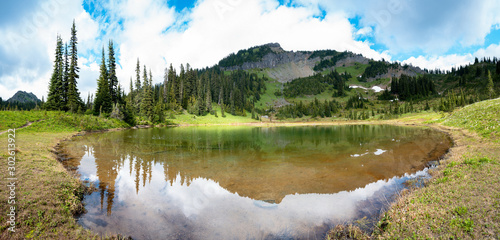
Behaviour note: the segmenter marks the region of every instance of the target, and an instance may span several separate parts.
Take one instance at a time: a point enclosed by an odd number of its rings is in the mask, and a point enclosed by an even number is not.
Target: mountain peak
[[[36,95],[31,92],[30,93],[23,91],[18,91],[15,95],[6,101],[11,103],[16,102],[23,103],[32,102],[40,102]]]
[[[279,43],[268,43],[261,46],[266,47],[272,48],[271,49],[272,51],[276,53],[284,52],[284,50],[280,45]]]

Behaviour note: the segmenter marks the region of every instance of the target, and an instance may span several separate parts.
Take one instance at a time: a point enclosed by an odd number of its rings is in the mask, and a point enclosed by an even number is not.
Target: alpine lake
[[[118,234],[138,239],[324,239],[326,232],[337,224],[348,223],[356,220],[369,230],[400,191],[406,187],[408,181],[417,182],[428,177],[427,169],[447,152],[453,143],[446,134],[429,128],[382,125],[345,125],[341,126],[283,126],[279,127],[239,126],[183,127],[141,129],[89,134],[76,137],[62,143],[62,149],[68,160],[63,162],[66,168],[75,171],[82,180],[95,186],[98,190],[84,198],[86,213],[77,218],[80,224],[103,236]]]

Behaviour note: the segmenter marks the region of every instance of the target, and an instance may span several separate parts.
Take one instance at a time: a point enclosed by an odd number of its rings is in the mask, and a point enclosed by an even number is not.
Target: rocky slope
[[[233,54],[220,61],[220,64],[223,69],[228,71],[239,70],[264,69],[270,77],[282,83],[291,81],[291,80],[310,76],[315,73],[314,69],[321,61],[334,59],[331,64],[321,70],[333,70],[338,67],[348,67],[358,63],[363,65],[370,64],[371,60],[359,54],[355,54],[350,52],[338,52],[330,50],[312,51],[286,51],[281,47],[279,43],[270,43],[261,46],[257,46],[246,50],[240,50],[237,54]],[[398,65],[398,67],[390,68],[387,72],[368,79],[370,81],[380,78],[400,77],[403,74],[414,76],[425,72],[419,68],[410,66],[403,67]]]

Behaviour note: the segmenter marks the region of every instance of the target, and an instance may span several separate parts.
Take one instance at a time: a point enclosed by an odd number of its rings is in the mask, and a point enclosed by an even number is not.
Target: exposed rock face
[[[255,62],[246,62],[239,66],[235,66],[223,68],[230,71],[237,70],[265,69],[270,77],[282,83],[290,81],[299,78],[311,76],[316,72],[313,69],[317,63],[321,61],[320,57],[310,58],[313,52],[307,51],[286,51],[281,47],[279,43],[270,43],[268,44],[262,45],[270,47],[272,51],[263,57],[261,61]],[[400,77],[403,73],[410,76],[415,76],[418,74],[424,73],[424,71],[417,67],[410,66],[406,68],[400,67],[396,69],[390,69],[388,73],[368,79],[370,81],[380,78]],[[352,66],[356,63],[365,64],[369,64],[370,60],[360,54],[356,54],[350,53],[344,58],[337,61],[335,66],[329,69],[333,70],[337,67],[347,67]],[[328,56],[324,58],[326,59],[332,58],[332,56]]]
[[[313,53],[309,52],[300,51],[296,52],[290,51],[284,51],[278,43],[271,43],[263,46],[269,46],[274,51],[268,54],[263,57],[261,61],[257,62],[246,62],[241,66],[235,66],[226,68],[226,70],[241,70],[272,68],[278,67],[279,65],[291,63],[301,63],[301,65],[306,64],[314,66],[314,61],[307,58]]]
[[[338,61],[335,67],[339,67],[346,66],[346,67],[354,65],[356,63],[364,64],[368,64],[369,63],[369,59],[366,58],[359,54],[352,54],[345,58]]]
[[[294,52],[292,51],[286,51],[281,48],[280,44],[276,43],[271,43],[263,46],[269,46],[273,52],[266,55],[258,62],[246,62],[239,66],[233,66],[224,69],[229,71],[236,70],[266,69],[269,76],[281,82],[287,82],[297,78],[312,76],[314,73],[313,69],[316,63],[320,60],[319,58],[309,59],[312,53],[313,52],[301,51]]]
[[[410,77],[415,77],[419,74],[424,74],[425,72],[421,69],[417,67],[412,66],[408,66],[405,70],[405,68],[401,67],[394,69],[395,68],[390,68],[386,74],[379,75],[374,78],[371,78],[367,80],[372,81],[381,78],[400,78],[402,74],[403,75],[412,76]]]
[[[282,83],[288,82],[298,78],[302,78],[312,76],[314,72],[313,68],[315,64],[308,61],[301,61],[299,62],[293,62],[282,64],[277,67],[273,68],[268,68],[266,72],[267,72],[268,76]]]

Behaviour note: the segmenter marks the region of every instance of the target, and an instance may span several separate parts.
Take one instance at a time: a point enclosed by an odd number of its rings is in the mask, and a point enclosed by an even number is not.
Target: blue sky
[[[50,77],[57,33],[61,35],[65,42],[69,39],[71,23],[75,20],[78,29],[80,76],[78,85],[83,97],[95,92],[102,48],[111,38],[114,42],[119,65],[118,74],[120,84],[126,88],[134,72],[137,59],[153,72],[154,83],[162,81],[164,68],[171,64],[175,67],[188,63],[195,68],[211,66],[230,53],[253,46],[277,41],[286,50],[312,50],[323,49],[348,50],[371,58],[398,61],[430,69],[437,68],[445,69],[470,63],[476,57],[500,57],[500,3],[493,0],[470,1],[462,0],[373,0],[369,1],[359,0],[344,1],[338,0],[178,0],[81,0],[77,1],[57,0],[22,0],[0,2],[0,87],[0,97],[7,99],[19,90],[33,92],[39,97],[46,96]]]

